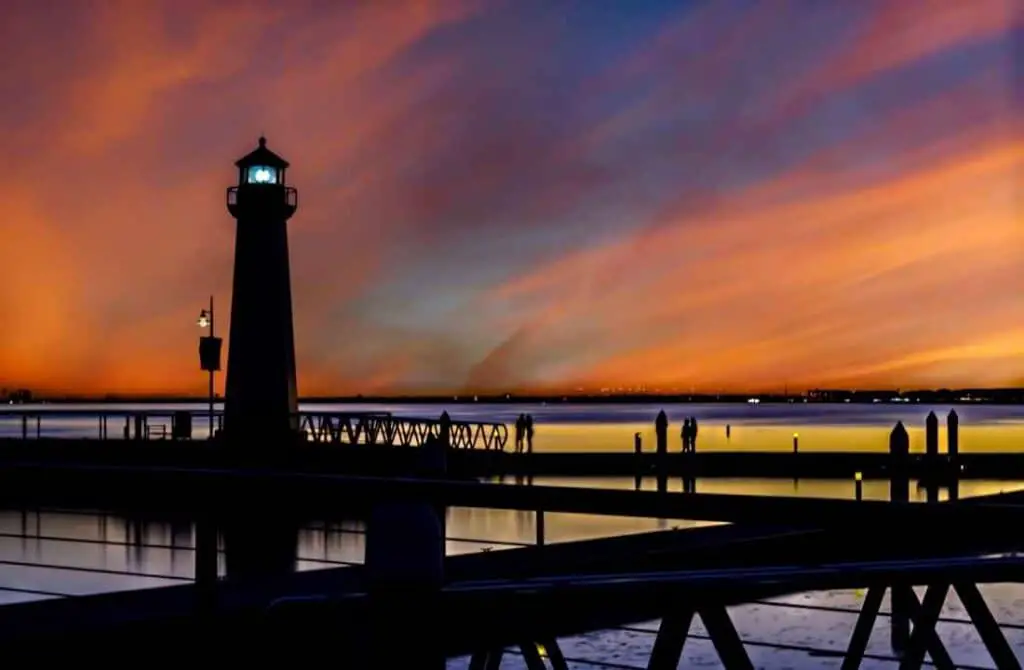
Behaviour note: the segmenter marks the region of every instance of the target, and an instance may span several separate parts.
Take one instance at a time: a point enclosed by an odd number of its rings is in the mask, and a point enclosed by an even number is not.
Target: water
[[[446,409],[454,420],[513,423],[518,413],[532,413],[536,423],[535,450],[540,451],[632,451],[634,433],[640,432],[646,449],[654,449],[654,419],[660,409],[665,409],[671,423],[669,433],[671,449],[678,446],[679,428],[684,416],[696,416],[700,424],[698,447],[701,451],[730,450],[791,451],[794,432],[799,435],[800,450],[885,451],[888,433],[898,420],[904,423],[910,434],[912,451],[924,452],[924,420],[930,410],[940,417],[940,441],[945,442],[945,418],[951,407],[920,404],[741,404],[626,404],[588,405],[568,403],[542,405],[498,404],[453,404],[449,406],[413,404],[303,404],[302,411],[345,412],[387,411],[401,417],[437,418]],[[962,452],[980,452],[1024,450],[1024,405],[957,405],[960,422],[960,448]],[[129,404],[21,405],[9,408],[18,411],[65,409],[114,412],[191,410],[204,413],[209,405],[201,403],[169,405]],[[46,417],[41,424],[42,435],[56,437],[96,437],[98,421],[93,417]],[[0,415],[0,437],[21,435],[21,419]],[[193,433],[197,439],[208,436],[208,422],[201,416],[194,418]],[[118,420],[111,419],[109,433],[115,439],[120,433]],[[725,425],[731,426],[731,437],[726,437]]]
[[[0,604],[71,595],[177,584],[190,579],[194,571],[193,532],[190,524],[140,523],[93,512],[52,511],[0,511]],[[912,451],[923,451],[923,418],[933,409],[943,421],[949,408],[920,405],[728,405],[666,405],[675,438],[683,416],[697,416],[701,424],[698,450],[790,450],[794,433],[799,433],[801,450],[885,450],[888,431],[896,421],[903,421],[910,432]],[[838,668],[840,662],[803,651],[752,644],[761,642],[835,650],[846,645],[857,614],[838,610],[857,608],[863,593],[838,591],[797,595],[772,603],[747,604],[730,611],[757,667]],[[641,432],[646,449],[653,447],[653,419],[660,405],[554,405],[453,405],[447,408],[454,419],[511,422],[521,411],[533,414],[536,424],[536,451],[632,451],[632,434]],[[453,508],[448,511],[448,554],[486,550],[497,551],[535,540],[535,515],[512,511]],[[570,667],[590,667],[582,661],[595,660],[621,667],[645,667],[657,621],[626,630],[600,631],[561,642],[566,656],[580,660]],[[1024,406],[959,406],[962,451],[1013,451],[1024,437]],[[364,545],[363,526],[357,521],[327,525],[311,520],[299,533],[299,570],[323,569],[362,561]],[[548,543],[703,524],[696,522],[555,514],[544,517]],[[853,496],[853,482],[731,479],[698,480],[697,490],[703,492],[845,498]],[[939,628],[956,662],[970,666],[993,667],[971,626],[949,621]],[[1024,626],[1024,586],[1001,584],[981,588],[996,618],[1003,623]],[[390,411],[398,416],[436,417],[443,407],[419,405],[319,405],[302,407],[308,411]],[[716,656],[698,621],[691,630],[682,667],[717,665]],[[95,436],[96,419],[47,419],[44,434],[77,437]],[[536,478],[533,483],[633,489],[633,478],[579,479]],[[961,497],[1024,488],[1024,483],[969,481],[961,483]],[[157,407],[146,405],[79,405],[72,408],[117,411],[168,409],[206,410],[204,404]],[[887,656],[887,620],[879,621],[868,653]],[[889,487],[885,482],[864,482],[864,498],[886,499]],[[1024,649],[1024,627],[1004,629],[1013,648]],[[950,596],[943,617],[965,619],[959,601]],[[0,418],[0,435],[20,434],[20,422]],[[896,668],[896,663],[869,659],[862,668]],[[526,667],[519,658],[508,656],[502,668]],[[466,659],[455,659],[450,668],[466,668]],[[923,500],[923,492],[912,487],[912,496]],[[646,479],[641,487],[653,490],[654,482]],[[725,438],[725,424],[731,425],[731,438]],[[200,418],[197,433],[206,426]]]

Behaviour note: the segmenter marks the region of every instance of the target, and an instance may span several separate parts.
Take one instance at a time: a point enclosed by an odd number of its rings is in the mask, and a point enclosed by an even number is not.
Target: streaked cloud
[[[290,225],[302,393],[551,389],[615,386],[718,389],[827,385],[1000,385],[1024,381],[1021,340],[1024,238],[1017,192],[1024,154],[1022,77],[1013,56],[1024,30],[1021,0],[804,3],[428,2],[338,3],[69,1],[60,8],[14,0],[0,29],[1,131],[14,166],[0,183],[2,202],[0,384],[85,392],[203,391],[205,380],[196,368],[194,315],[213,292],[227,327],[234,223],[224,209],[224,190],[234,178],[232,163],[263,133],[290,160],[303,207]]]

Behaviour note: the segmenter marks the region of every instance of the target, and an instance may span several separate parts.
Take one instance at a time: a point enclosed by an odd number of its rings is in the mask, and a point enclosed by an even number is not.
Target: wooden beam
[[[1021,663],[1017,658],[975,584],[970,582],[958,582],[953,585],[954,590],[960,599],[997,667],[1001,670],[1021,670]]]
[[[694,614],[692,610],[682,610],[668,613],[662,618],[647,666],[648,670],[674,670],[678,667],[683,649]]]
[[[886,589],[882,586],[876,586],[868,589],[854,628],[842,666],[840,670],[858,670],[863,659]]]

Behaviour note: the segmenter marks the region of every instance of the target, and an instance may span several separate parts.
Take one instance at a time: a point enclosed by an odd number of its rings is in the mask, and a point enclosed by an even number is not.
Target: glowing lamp
[[[197,321],[197,323],[200,328],[209,328],[211,321],[210,316],[207,310],[202,310],[200,315]]]
[[[275,167],[263,165],[255,165],[247,168],[246,175],[246,182],[249,184],[255,184],[259,185],[268,184],[274,184],[278,183],[278,173]]]
[[[858,471],[858,472],[855,473],[855,480],[859,482],[862,481],[862,473]]]

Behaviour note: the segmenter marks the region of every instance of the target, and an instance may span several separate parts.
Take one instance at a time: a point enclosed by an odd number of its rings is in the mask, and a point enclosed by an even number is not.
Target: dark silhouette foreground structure
[[[297,388],[288,245],[286,224],[297,209],[297,190],[286,185],[285,176],[289,163],[267,148],[265,138],[260,137],[258,148],[236,162],[239,172],[238,185],[227,189],[228,209],[237,222],[225,404],[224,436],[236,445],[248,440],[248,449],[275,441],[287,441],[297,430]]]

